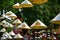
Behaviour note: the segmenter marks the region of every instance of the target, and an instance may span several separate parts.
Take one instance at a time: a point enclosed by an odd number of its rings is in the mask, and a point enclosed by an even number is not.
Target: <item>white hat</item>
[[[9,31],[9,35],[15,36],[15,34],[12,30],[10,33]]]
[[[2,32],[6,32],[6,29],[4,28],[3,27],[0,31]]]
[[[8,22],[7,22],[2,26],[7,27],[15,27],[13,25]]]
[[[52,19],[51,22],[56,24],[60,24],[60,13],[58,14],[57,15],[57,16]]]
[[[12,23],[14,24],[18,24],[23,23],[18,19],[17,19]]]
[[[21,4],[17,3],[12,6],[21,6],[19,5]]]
[[[24,22],[22,23],[17,27],[19,28],[26,29],[30,29],[30,27]]]
[[[6,13],[6,15],[10,15],[14,13],[11,11],[10,11]]]
[[[9,39],[13,39],[12,38],[6,31],[2,36]]]
[[[25,7],[32,7],[33,6],[31,2],[27,0],[24,0],[20,5],[20,6]]]
[[[19,34],[20,33],[16,34],[14,38],[24,38]]]

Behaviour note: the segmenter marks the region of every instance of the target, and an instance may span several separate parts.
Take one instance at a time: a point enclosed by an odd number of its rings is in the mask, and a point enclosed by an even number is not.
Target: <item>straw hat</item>
[[[9,18],[9,16],[8,16],[4,13],[3,12],[2,17],[7,18]]]
[[[7,38],[5,37],[1,37],[1,39],[5,40]]]
[[[39,20],[38,20],[34,22],[30,27],[33,29],[43,29],[47,28],[47,26]]]
[[[22,6],[24,8],[28,7],[32,7],[33,6],[32,3],[27,0],[25,0],[19,5]]]
[[[8,16],[13,19],[17,18],[18,17],[14,14],[12,14]]]
[[[0,17],[0,20],[6,18],[4,17]]]
[[[8,22],[7,23],[4,19],[2,22],[2,23],[4,27],[13,27],[13,25]]]
[[[24,22],[18,26],[18,28],[25,29],[30,29],[30,27]]]
[[[18,38],[16,39],[20,38],[24,38],[19,34],[20,33],[16,34],[14,38]]]
[[[6,22],[6,20],[4,20],[0,23],[3,24],[7,23]]]
[[[6,31],[2,36],[8,39],[12,39],[12,38]]]
[[[17,19],[12,23],[15,24],[21,24],[22,22],[18,19]]]
[[[10,33],[9,31],[9,35],[14,36],[15,36],[15,34],[12,30]]]
[[[49,1],[47,0],[28,0],[30,1],[34,4],[43,4]]]
[[[2,32],[6,32],[6,29],[4,28],[3,27],[0,31]]]
[[[6,15],[10,15],[14,13],[11,11],[10,11],[6,13]]]
[[[12,6],[12,7],[18,9],[22,8],[19,3],[17,3]]]
[[[55,17],[49,22],[56,24],[60,24],[60,13]]]

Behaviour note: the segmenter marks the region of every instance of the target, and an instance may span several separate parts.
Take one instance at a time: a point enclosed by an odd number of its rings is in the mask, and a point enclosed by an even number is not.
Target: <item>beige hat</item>
[[[2,22],[2,23],[4,27],[13,27],[13,25],[8,22],[7,23],[4,19]]]
[[[6,13],[6,15],[10,15],[14,13],[11,11],[10,11]]]
[[[48,0],[28,0],[30,1],[34,4],[43,4],[48,2]]]
[[[24,22],[22,23],[18,26],[18,28],[25,29],[30,29],[30,27]]]
[[[25,0],[19,5],[22,6],[23,8],[26,7],[24,8],[28,7],[32,7],[33,6],[32,3],[27,0]]]
[[[31,26],[32,29],[43,29],[48,27],[42,22],[38,19],[38,20],[34,22]]]
[[[17,3],[12,6],[12,7],[18,9],[22,8],[19,3]]]
[[[16,34],[14,38],[24,38],[19,34],[20,33]]]
[[[17,19],[12,23],[15,24],[21,24],[22,22],[18,19]]]
[[[55,17],[49,22],[56,24],[60,24],[60,13]]]
[[[6,29],[4,28],[3,27],[0,31],[2,32],[6,32]]]
[[[9,39],[13,39],[12,38],[6,31],[2,36]]]
[[[15,36],[15,34],[12,30],[10,33],[9,31],[9,35]]]
[[[14,14],[12,14],[8,16],[11,17],[9,18],[15,19],[18,17]]]

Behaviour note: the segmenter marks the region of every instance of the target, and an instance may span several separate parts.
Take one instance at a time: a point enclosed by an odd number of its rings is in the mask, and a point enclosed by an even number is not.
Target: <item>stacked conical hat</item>
[[[24,38],[19,34],[20,33],[16,34],[14,38],[18,38],[16,39],[20,38]]]
[[[47,0],[28,0],[30,1],[34,4],[43,4],[49,1]]]
[[[22,22],[18,19],[17,19],[12,23],[15,24],[21,24]]]
[[[51,20],[51,23],[58,24],[60,24],[60,12],[58,15]]]
[[[1,24],[5,24],[6,22],[4,19],[1,23]]]
[[[7,18],[9,18],[9,16],[8,16],[4,13],[3,12],[2,17]]]
[[[9,31],[9,35],[14,36],[15,36],[15,34],[12,30],[10,33]]]
[[[19,3],[17,3],[12,6],[12,7],[18,9],[22,8]]]
[[[6,15],[10,15],[14,13],[11,11],[10,11],[6,13]]]
[[[30,27],[24,22],[22,23],[18,26],[18,28],[25,29],[30,29]]]
[[[4,17],[0,17],[0,19],[4,19]]]
[[[25,0],[19,5],[25,8],[28,7],[32,7],[33,6],[32,3],[27,0]]]
[[[38,20],[34,22],[31,26],[32,29],[43,29],[48,27],[38,19]]]
[[[1,37],[1,39],[5,40],[7,38],[5,37]]]
[[[7,22],[4,26],[5,27],[15,27],[13,25]]]
[[[4,14],[2,16],[3,18],[1,19],[8,18],[6,19],[11,19],[8,15]]]
[[[2,22],[2,23],[4,27],[13,27],[13,25],[8,22],[7,23],[4,19]]]
[[[6,29],[4,28],[3,27],[0,31],[2,32],[6,32]]]
[[[12,37],[6,32],[1,36],[7,38],[8,39],[12,39]]]
[[[14,14],[12,14],[8,16],[13,19],[17,18],[18,17]]]

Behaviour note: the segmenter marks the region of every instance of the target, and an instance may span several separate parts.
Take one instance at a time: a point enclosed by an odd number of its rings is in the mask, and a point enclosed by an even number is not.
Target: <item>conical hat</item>
[[[39,20],[35,21],[31,26],[31,28],[36,29],[42,29],[47,28],[47,26]]]
[[[9,35],[15,36],[15,34],[12,30],[10,33],[9,31]]]
[[[18,28],[25,29],[30,29],[30,27],[24,22],[18,26]]]
[[[9,35],[8,32],[5,32],[5,34],[4,32],[2,36],[7,35]]]
[[[5,22],[3,26],[6,27],[13,27],[13,25],[8,22]]]
[[[3,16],[2,20],[4,18],[11,19],[8,15],[3,14],[2,16]]]
[[[18,19],[17,19],[12,23],[15,24],[21,24],[22,22]]]
[[[1,39],[6,39],[6,37],[1,37]]]
[[[32,7],[33,6],[32,3],[27,0],[23,1],[20,5],[20,6],[25,7]]]
[[[8,15],[15,14],[11,11],[10,11],[5,14]]]
[[[28,0],[30,1],[34,4],[43,4],[49,1],[47,0]]]
[[[0,17],[0,19],[4,19],[6,17]]]
[[[6,21],[4,19],[0,24],[2,25],[6,23]]]
[[[6,31],[2,36],[9,39],[13,39],[12,38]]]
[[[14,14],[12,14],[8,16],[13,19],[13,18],[17,18],[18,17]]]
[[[6,15],[7,14],[3,13],[2,16],[5,17]]]
[[[4,13],[3,12],[2,17],[7,18],[9,17]]]
[[[0,31],[2,32],[6,32],[6,29],[4,28],[3,27]]]
[[[60,24],[60,12],[58,15],[51,20],[51,23],[58,24]]]
[[[7,22],[4,20],[0,23],[5,24]]]
[[[12,6],[12,7],[18,9],[22,8],[19,3],[17,3]]]
[[[24,38],[18,33],[19,34],[15,35],[14,39],[15,38]]]

